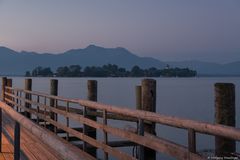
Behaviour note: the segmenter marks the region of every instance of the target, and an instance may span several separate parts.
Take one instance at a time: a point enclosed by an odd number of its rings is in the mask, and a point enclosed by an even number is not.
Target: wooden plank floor
[[[21,129],[21,134],[20,132],[21,140],[20,138],[21,150],[22,152],[25,156],[21,157],[22,160],[28,159],[31,160],[60,160],[62,159],[60,155],[54,150],[45,144],[41,142],[34,136],[29,133],[26,129],[22,128]],[[13,159],[13,146],[8,140],[6,136],[4,134],[3,139],[3,152],[1,153],[0,160],[4,160],[6,159],[8,160]],[[12,126],[13,122],[8,118],[4,117],[3,123],[4,125],[4,130],[8,132],[8,133],[12,140],[14,134],[13,125]],[[27,158],[23,158],[26,156]]]
[[[0,154],[0,160],[12,160],[14,159],[13,154],[13,147],[9,142],[5,136],[5,135],[2,134],[2,152]]]

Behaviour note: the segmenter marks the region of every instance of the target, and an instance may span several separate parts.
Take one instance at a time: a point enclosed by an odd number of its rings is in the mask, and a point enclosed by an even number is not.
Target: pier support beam
[[[25,90],[32,91],[32,79],[28,79],[30,78],[26,79],[25,80]],[[26,93],[25,96],[25,97],[27,100],[31,100],[32,98],[31,94]],[[27,118],[31,118],[31,114],[29,112],[25,111],[24,113]],[[26,108],[31,108],[31,104],[26,102],[25,105]]]
[[[58,94],[58,80],[56,79],[51,79],[50,82],[50,95],[57,96]],[[56,109],[57,105],[57,100],[53,99],[50,99],[50,107],[55,107]],[[51,119],[54,119],[52,120],[57,121],[57,114],[52,112],[50,114]],[[56,134],[57,132],[57,128],[52,125],[50,125],[50,130],[55,132]]]
[[[216,83],[215,86],[215,123],[230,126],[235,127],[235,88],[234,84],[230,83]],[[217,156],[229,156],[231,152],[232,153],[236,151],[236,142],[233,140],[217,136],[216,138],[215,136],[215,152]]]
[[[93,101],[97,101],[97,81],[95,80],[88,80],[87,84],[88,92],[88,100]],[[86,135],[95,139],[96,139],[96,129],[87,125],[84,125],[84,131]],[[89,147],[86,147],[86,151],[90,154],[95,157],[97,157],[97,148],[93,147],[87,148]],[[84,116],[90,119],[95,121],[97,120],[96,116],[94,116],[88,115],[88,112],[96,112],[96,109],[91,109],[87,108],[86,111],[86,115]]]
[[[142,82],[142,88],[141,86],[142,94],[142,110],[153,112],[156,112],[156,80],[152,79],[144,79]],[[146,147],[144,147],[144,160],[155,160],[156,158],[156,151],[153,150]],[[155,123],[149,124],[144,123],[144,132],[147,132],[151,134],[156,135],[155,128]]]

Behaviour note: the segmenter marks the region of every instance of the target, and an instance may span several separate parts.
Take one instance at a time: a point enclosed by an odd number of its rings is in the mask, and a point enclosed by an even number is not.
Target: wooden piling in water
[[[215,123],[235,127],[235,88],[234,84],[230,83],[216,83],[215,86]],[[236,142],[233,140],[217,136],[215,138],[215,154],[218,156],[229,156],[231,152],[232,153],[236,151]]]
[[[51,79],[50,82],[50,95],[52,95],[57,96],[58,94],[58,80],[56,79]],[[54,99],[50,99],[50,106],[56,108],[57,108],[57,101]],[[57,114],[53,112],[50,112],[50,116],[52,120],[57,121]],[[52,125],[50,125],[50,130],[55,132],[55,133],[57,132],[57,128]]]
[[[188,129],[188,148],[190,152],[195,153],[196,153],[196,132],[192,129]]]
[[[88,80],[87,84],[88,92],[88,100],[95,101],[97,101],[97,81],[95,80]],[[88,136],[93,138],[96,139],[96,129],[87,125],[84,125],[85,134]],[[97,117],[95,116],[90,115],[87,113],[92,112],[96,112],[96,109],[92,109],[88,108],[86,110],[86,115],[84,116],[92,120],[97,121]],[[86,146],[86,151],[90,154],[95,157],[97,157],[97,148],[93,147],[87,148]]]
[[[137,85],[135,89],[136,93],[136,109],[141,110],[142,108],[142,89],[140,85],[138,87]]]
[[[25,90],[32,91],[32,79],[28,78],[29,79],[25,79]],[[31,100],[32,99],[31,94],[26,93],[25,96],[25,97],[27,100]],[[24,113],[27,118],[31,118],[31,114],[29,112],[25,111]],[[26,102],[25,105],[26,108],[31,108],[31,104]]]
[[[7,79],[7,85],[8,87],[12,87],[12,79]]]
[[[142,80],[142,88],[141,86],[142,94],[142,110],[153,112],[156,112],[156,80],[152,79],[146,79]],[[156,151],[153,150],[148,148],[144,147],[144,160],[155,160],[156,158]],[[144,132],[147,132],[151,134],[156,135],[155,128],[155,123],[151,123],[151,124],[144,123]]]
[[[7,85],[7,78],[6,77],[2,77],[2,94],[1,92],[2,96],[2,100],[4,103],[5,99],[5,88]]]
[[[8,87],[12,87],[12,79],[7,79],[7,85]],[[13,100],[13,98],[7,95],[5,97],[11,100]],[[8,89],[7,90],[6,88],[6,92],[9,93],[12,91]]]

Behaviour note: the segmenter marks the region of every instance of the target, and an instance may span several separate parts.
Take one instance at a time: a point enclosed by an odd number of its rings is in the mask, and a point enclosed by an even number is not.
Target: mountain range
[[[0,47],[0,75],[24,75],[26,71],[30,71],[38,66],[47,67],[51,67],[54,71],[57,67],[62,66],[73,65],[77,64],[83,67],[90,66],[101,66],[105,64],[115,64],[119,66],[124,68],[131,69],[135,64],[142,68],[151,68],[149,67],[163,68],[167,65],[170,65],[170,67],[178,67],[183,68],[187,67],[197,71],[198,75],[217,76],[240,76],[240,61],[235,62],[226,64],[220,64],[207,62],[197,61],[166,62],[161,61],[157,59],[149,57],[141,57],[134,54],[124,48],[119,47],[115,48],[105,48],[93,45],[89,45],[89,46],[83,49],[75,49],[69,50],[65,52],[57,54],[45,53],[40,54],[35,52],[30,52],[24,51],[18,52],[8,48],[4,47]]]

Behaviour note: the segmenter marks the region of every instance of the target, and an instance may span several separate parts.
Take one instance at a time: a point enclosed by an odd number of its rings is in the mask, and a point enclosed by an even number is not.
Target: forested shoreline
[[[172,68],[167,65],[164,69],[160,69],[153,67],[147,69],[143,69],[138,66],[134,66],[129,70],[126,69],[113,64],[108,64],[100,67],[92,66],[88,66],[84,68],[78,65],[72,65],[68,66],[58,67],[55,72],[49,67],[43,67],[39,66],[34,69],[31,71],[27,71],[25,75],[27,77],[193,77],[197,75],[197,72],[188,68]]]

